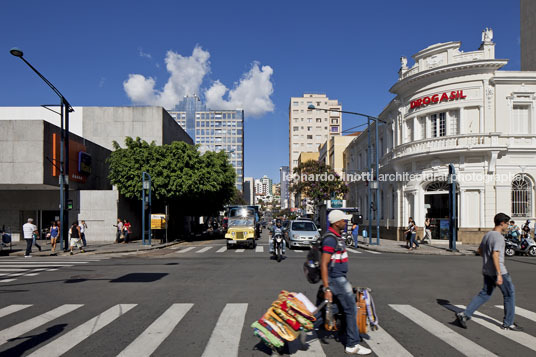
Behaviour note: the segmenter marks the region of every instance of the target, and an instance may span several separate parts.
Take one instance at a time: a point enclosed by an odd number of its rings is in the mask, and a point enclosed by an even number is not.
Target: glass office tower
[[[176,106],[175,110],[169,112],[183,129],[194,139],[195,143],[199,145],[201,154],[207,151],[225,151],[228,155],[229,160],[236,172],[236,187],[239,191],[243,191],[244,164],[244,114],[243,110],[215,110],[207,109],[206,107],[197,96],[191,97],[187,96]]]

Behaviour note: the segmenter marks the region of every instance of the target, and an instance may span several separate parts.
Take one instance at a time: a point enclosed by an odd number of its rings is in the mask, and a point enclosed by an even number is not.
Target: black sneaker
[[[461,313],[456,313],[456,318],[460,326],[466,329],[467,329],[467,325],[466,322],[468,319],[464,312],[459,312]]]
[[[511,326],[506,326],[502,325],[501,328],[504,330],[519,331],[523,331],[523,328],[518,326],[518,325],[514,323],[515,324],[509,325]]]

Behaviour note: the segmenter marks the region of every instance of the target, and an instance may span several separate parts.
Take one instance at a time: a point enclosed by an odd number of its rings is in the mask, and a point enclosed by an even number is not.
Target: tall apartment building
[[[289,167],[287,166],[281,166],[280,169],[280,205],[281,209],[285,209],[289,207],[290,198],[289,191],[289,180],[288,182]]]
[[[265,175],[260,179],[256,179],[255,182],[255,194],[258,195],[264,196],[268,195],[272,196],[273,195],[272,186],[272,180]]]
[[[254,205],[255,203],[255,196],[254,181],[255,181],[253,177],[245,177],[244,180],[244,185],[243,196],[245,200],[248,205]]]
[[[298,159],[301,152],[314,152],[318,151],[318,147],[326,141],[332,135],[340,135],[342,130],[342,114],[333,110],[341,111],[342,107],[337,100],[330,99],[324,94],[304,94],[303,97],[291,97],[289,107],[289,171],[292,175],[294,169],[298,164]],[[324,110],[312,110],[308,108],[311,105]]]
[[[208,151],[224,151],[228,154],[229,160],[235,169],[236,175],[236,188],[243,192],[244,158],[244,114],[243,110],[213,110],[209,109],[201,102],[200,98],[195,96],[187,96],[172,110],[168,110],[169,113],[175,120],[194,140],[195,144],[199,144],[201,153]]]

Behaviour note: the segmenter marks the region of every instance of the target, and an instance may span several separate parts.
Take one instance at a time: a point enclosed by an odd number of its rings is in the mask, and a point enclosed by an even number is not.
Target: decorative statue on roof
[[[493,30],[490,28],[486,28],[486,29],[482,31],[482,42],[491,42],[493,38]]]
[[[401,64],[401,68],[403,69],[407,69],[407,58],[404,56],[403,55],[400,59]]]

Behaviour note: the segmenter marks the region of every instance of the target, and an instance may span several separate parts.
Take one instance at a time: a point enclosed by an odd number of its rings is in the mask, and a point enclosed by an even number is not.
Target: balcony
[[[500,133],[491,133],[487,134],[472,134],[452,136],[447,136],[435,138],[429,138],[399,145],[393,151],[392,159],[397,159],[401,158],[443,153],[447,154],[458,151],[480,151],[499,150],[526,151],[536,151],[536,135],[518,134],[500,135]]]

